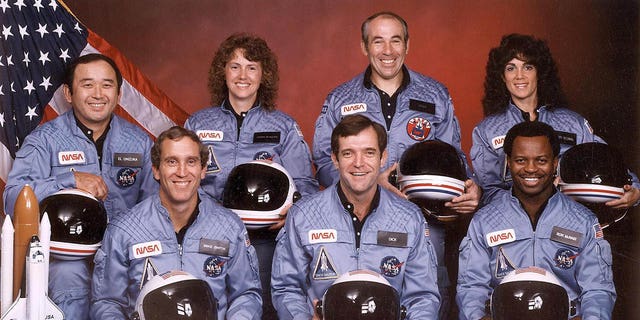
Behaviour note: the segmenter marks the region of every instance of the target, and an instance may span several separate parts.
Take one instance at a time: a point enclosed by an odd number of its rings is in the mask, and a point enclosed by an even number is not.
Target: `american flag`
[[[62,1],[50,0],[0,0],[0,204],[7,177],[16,153],[26,136],[38,125],[59,115],[71,108],[62,95],[62,85],[65,66],[78,56],[90,53],[101,53],[110,57],[117,63],[123,75],[124,81],[120,103],[115,113],[138,125],[154,137],[171,126],[183,123],[189,115],[172,101],[154,85],[129,61],[115,48],[83,25],[72,13]]]
[[[594,237],[598,239],[601,238],[605,237],[604,236],[603,230],[600,224],[598,223],[594,225],[593,224],[594,233]]]

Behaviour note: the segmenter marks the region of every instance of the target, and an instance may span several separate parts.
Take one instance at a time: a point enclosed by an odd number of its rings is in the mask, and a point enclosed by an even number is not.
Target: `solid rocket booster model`
[[[48,284],[49,242],[50,244],[51,227],[48,215],[44,214],[38,227],[39,209],[37,200],[31,187],[25,185],[16,201],[14,217],[16,223],[12,223],[10,216],[5,217],[0,236],[1,243],[0,286],[0,310],[1,320],[59,320],[64,319],[64,313],[47,297]],[[17,294],[13,296],[13,290],[16,286],[18,289]],[[16,270],[20,271],[17,275]]]
[[[13,299],[17,298],[22,283],[25,266],[25,257],[29,248],[31,237],[38,234],[39,227],[38,223],[40,214],[38,201],[32,189],[29,185],[25,185],[22,189],[16,200],[14,210],[14,230],[15,228],[13,259],[14,263],[13,272]]]

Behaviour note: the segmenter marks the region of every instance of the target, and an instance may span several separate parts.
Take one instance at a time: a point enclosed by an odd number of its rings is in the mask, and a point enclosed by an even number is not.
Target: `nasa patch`
[[[58,160],[60,165],[83,164],[86,162],[86,158],[84,152],[82,151],[64,151],[58,153]]]
[[[129,187],[133,185],[135,183],[137,174],[140,170],[135,170],[131,168],[122,168],[117,172],[116,179],[116,183],[121,187]]]
[[[159,255],[163,253],[161,241],[155,241],[145,242],[136,244],[131,247],[132,251],[132,256],[136,259],[142,258]]]
[[[223,131],[211,130],[197,130],[196,133],[201,141],[204,142],[223,141],[224,137],[224,133]]]
[[[416,117],[411,119],[407,122],[406,129],[407,133],[412,139],[417,141],[421,141],[425,140],[428,136],[430,131],[431,126],[430,122],[426,119],[421,117]]]
[[[394,277],[398,275],[401,271],[402,265],[403,267],[404,262],[400,262],[398,258],[394,256],[385,256],[381,261],[380,268],[381,274],[382,274],[388,277]]]
[[[223,273],[225,265],[228,260],[222,257],[218,256],[209,256],[205,261],[203,267],[203,271],[206,276],[215,278],[219,276]]]
[[[343,116],[345,116],[358,113],[366,112],[367,110],[367,104],[365,103],[354,103],[356,104],[352,104],[344,105],[340,108],[342,117]]]
[[[273,161],[273,155],[267,151],[259,151],[254,155],[253,160],[264,160]]]
[[[556,264],[556,267],[563,269],[569,269],[574,265],[574,261],[578,254],[573,252],[573,251],[568,249],[562,248],[557,251],[555,255],[554,260]]]
[[[494,150],[496,150],[502,148],[504,144],[504,142],[506,135],[499,135],[501,136],[497,136],[491,139],[491,144]]]

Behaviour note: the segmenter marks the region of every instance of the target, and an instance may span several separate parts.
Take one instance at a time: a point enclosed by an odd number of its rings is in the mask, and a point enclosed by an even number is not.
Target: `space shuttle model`
[[[64,319],[64,314],[47,296],[48,288],[49,246],[51,233],[51,225],[46,213],[39,222],[40,211],[37,199],[30,185],[25,185],[21,191],[16,201],[14,215],[15,223],[12,223],[10,216],[6,215],[0,235],[1,254],[0,259],[0,320],[59,320]]]

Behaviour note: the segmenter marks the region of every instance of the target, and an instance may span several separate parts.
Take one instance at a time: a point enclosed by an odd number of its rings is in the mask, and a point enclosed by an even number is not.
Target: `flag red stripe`
[[[149,80],[116,48],[112,46],[105,40],[90,30],[89,30],[88,43],[100,52],[108,56],[114,60],[118,66],[124,78],[135,88],[149,101],[159,109],[163,113],[177,124],[182,125],[190,115],[177,105]]]

